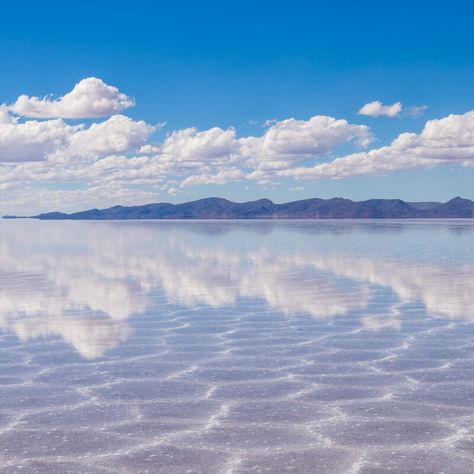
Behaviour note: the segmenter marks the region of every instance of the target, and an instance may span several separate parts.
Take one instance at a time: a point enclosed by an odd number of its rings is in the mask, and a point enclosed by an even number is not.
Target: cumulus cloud
[[[135,121],[123,115],[114,115],[104,122],[93,124],[89,127],[78,131],[71,136],[69,146],[65,151],[66,156],[74,156],[94,158],[113,153],[123,153],[140,147],[148,138],[155,129],[155,127],[145,123],[144,121]]]
[[[226,130],[216,127],[203,131],[198,131],[195,127],[173,131],[165,140],[161,147],[157,151],[162,155],[163,159],[177,161],[203,162],[216,159],[220,161],[229,160],[240,155],[240,144],[236,137],[236,131],[232,127]]]
[[[361,107],[357,114],[374,117],[382,116],[393,117],[397,116],[401,113],[402,109],[402,105],[400,102],[396,102],[390,105],[383,105],[380,101],[376,100],[377,101],[370,102]]]
[[[100,123],[94,123],[88,127],[82,124],[72,126],[59,119],[39,121],[35,120],[29,120],[22,122],[8,114],[3,107],[0,111],[0,162],[15,163],[15,162],[69,160],[73,158],[96,158],[114,153],[124,153],[135,149],[143,145],[156,128],[141,121],[135,121],[122,115],[116,115]]]
[[[108,85],[100,79],[93,77],[89,77],[78,82],[70,92],[56,99],[49,96],[41,98],[33,96],[23,95],[19,96],[15,103],[8,108],[16,114],[27,117],[40,118],[60,118],[75,119],[101,117],[113,115],[119,113],[128,108],[134,106],[134,100],[121,92],[115,87]]]
[[[318,164],[312,167],[298,167],[282,171],[279,175],[301,178],[338,178],[396,171],[415,168],[428,167],[452,163],[456,163],[466,166],[471,166],[474,162],[474,110],[461,115],[450,115],[441,119],[431,120],[426,123],[421,133],[402,133],[388,146],[352,154],[338,158],[330,162]]]
[[[296,161],[325,154],[332,150],[337,145],[355,140],[361,146],[367,146],[371,140],[371,135],[369,129],[366,125],[352,125],[345,120],[319,115],[306,120],[287,119],[275,123],[267,129],[262,137],[249,137],[243,140],[244,145],[250,149],[253,156],[259,161]]]
[[[63,147],[67,146],[70,137],[78,128],[66,124],[60,119],[45,121],[36,121],[32,120],[24,123],[20,123],[15,119],[4,113],[0,113],[0,162],[13,162],[36,161],[46,160],[48,156]]]

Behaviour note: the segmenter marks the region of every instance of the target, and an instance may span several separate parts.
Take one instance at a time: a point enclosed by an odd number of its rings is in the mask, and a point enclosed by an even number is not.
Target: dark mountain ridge
[[[31,217],[43,220],[112,220],[135,219],[391,219],[414,218],[474,218],[474,201],[457,197],[445,203],[427,202],[408,202],[398,199],[372,199],[358,202],[342,198],[323,199],[315,198],[302,200],[281,204],[276,204],[267,199],[238,203],[216,197],[212,197],[179,204],[163,203],[155,203],[137,206],[116,206],[102,210],[94,209],[68,214],[58,212],[44,213]],[[10,218],[15,216],[4,216]]]

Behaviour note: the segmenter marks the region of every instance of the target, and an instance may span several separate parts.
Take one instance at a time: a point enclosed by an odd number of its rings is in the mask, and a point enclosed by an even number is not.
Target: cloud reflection
[[[415,253],[409,261],[400,259],[392,252],[359,255],[345,247],[354,236],[339,235],[329,247],[319,237],[276,226],[265,232],[252,232],[248,223],[244,232],[237,223],[231,232],[213,234],[195,232],[191,226],[122,223],[34,222],[1,223],[0,243],[0,330],[15,333],[22,342],[36,337],[59,336],[69,343],[85,358],[96,358],[125,341],[131,330],[127,322],[131,316],[157,310],[154,302],[157,295],[164,295],[169,303],[183,307],[207,306],[217,308],[236,305],[243,299],[263,301],[269,309],[291,316],[300,314],[320,318],[343,316],[355,311],[366,329],[377,330],[384,328],[401,329],[399,317],[388,304],[386,314],[376,315],[368,312],[380,289],[391,291],[400,304],[420,301],[429,313],[450,318],[474,319],[474,265],[433,264],[418,259]],[[403,236],[398,232],[387,238],[399,239]],[[378,239],[372,229],[371,239]]]

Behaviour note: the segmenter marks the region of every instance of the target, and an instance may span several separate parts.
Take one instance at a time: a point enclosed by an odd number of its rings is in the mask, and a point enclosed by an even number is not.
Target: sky
[[[314,1],[136,1],[84,2],[9,2],[0,7],[0,214],[25,214],[56,210],[67,211],[156,202],[183,202],[215,195],[240,202],[267,197],[278,203],[313,197],[343,197],[356,200],[375,198],[399,198],[410,201],[446,201],[458,195],[474,200],[474,5],[471,1],[430,2],[413,0],[392,2]]]

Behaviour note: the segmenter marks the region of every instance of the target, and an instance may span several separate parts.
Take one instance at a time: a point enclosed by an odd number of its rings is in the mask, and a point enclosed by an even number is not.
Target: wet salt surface
[[[0,224],[0,472],[77,473],[248,473],[381,473],[462,473],[474,471],[474,224],[468,221],[298,222],[53,222],[7,221]]]

